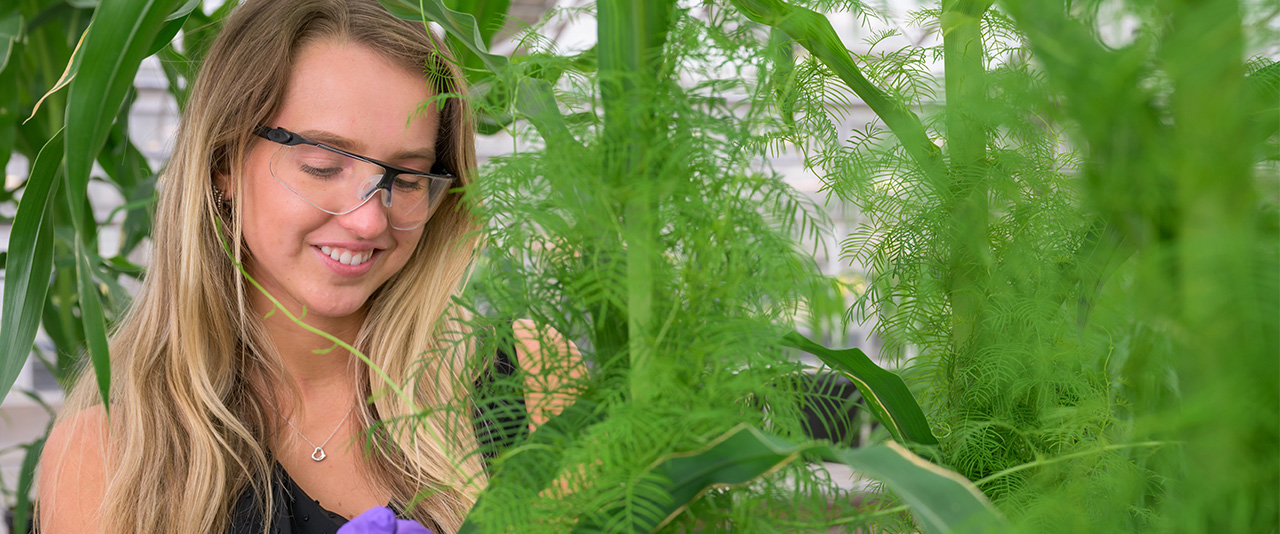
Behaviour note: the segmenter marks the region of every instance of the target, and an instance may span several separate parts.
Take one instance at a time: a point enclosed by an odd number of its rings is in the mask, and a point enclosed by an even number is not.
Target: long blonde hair
[[[217,175],[238,184],[255,127],[267,122],[279,108],[297,50],[309,43],[327,39],[365,45],[405,68],[422,72],[437,93],[464,93],[461,75],[442,44],[422,23],[395,19],[373,0],[250,0],[236,8],[212,46],[195,81],[171,158],[162,176],[153,239],[153,258],[140,292],[111,339],[112,395],[110,435],[106,456],[108,485],[99,515],[104,532],[223,532],[237,496],[252,489],[265,518],[270,518],[273,464],[264,445],[278,423],[274,413],[250,382],[253,376],[280,378],[284,368],[265,336],[261,319],[248,311],[248,286],[233,261],[243,263],[249,252],[242,241],[238,202],[230,214],[221,214],[210,191]],[[361,404],[363,427],[375,436],[367,461],[372,481],[392,494],[392,503],[404,510],[425,487],[429,490],[410,515],[443,532],[456,532],[485,480],[479,458],[465,453],[476,447],[466,410],[436,410],[414,415],[413,409],[463,406],[469,353],[459,341],[463,320],[449,304],[464,282],[478,244],[476,223],[458,195],[450,195],[431,219],[408,264],[370,297],[368,313],[355,345],[410,394],[412,405],[393,395],[381,395],[373,405]],[[438,162],[458,174],[462,185],[469,183],[475,165],[473,125],[463,98],[449,98],[439,105]],[[100,403],[92,373],[83,373],[67,400],[63,418]],[[379,383],[362,364],[358,372],[365,396],[377,392]],[[379,423],[413,414],[415,423],[396,433]],[[214,228],[224,228],[234,253],[228,258]]]

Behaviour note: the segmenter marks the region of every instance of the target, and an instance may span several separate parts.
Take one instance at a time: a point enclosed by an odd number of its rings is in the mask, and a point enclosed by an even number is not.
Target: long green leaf
[[[480,39],[488,48],[492,43],[493,37],[502,26],[506,19],[506,15],[510,5],[510,0],[455,0],[450,3],[455,11],[470,14],[475,19]],[[483,61],[454,37],[450,35],[449,39],[459,56],[458,60],[469,69],[483,68]]]
[[[506,57],[489,53],[485,39],[473,15],[448,9],[441,0],[424,0],[420,3],[407,0],[378,0],[388,11],[401,19],[426,22],[434,22],[441,25],[449,36],[453,38],[482,63],[497,79],[509,75],[510,60]],[[520,93],[515,100],[517,109],[531,119],[534,125],[548,142],[571,140],[563,118],[556,106],[551,84],[543,80],[523,80],[518,84]]]
[[[531,79],[525,79],[520,82],[516,100],[516,106],[529,120],[542,135],[549,146],[564,143],[577,143],[566,126],[555,99],[551,84],[547,80]]]
[[[710,489],[747,484],[784,466],[803,455],[815,455],[827,461],[845,464],[861,474],[882,482],[908,504],[924,532],[935,533],[970,532],[992,532],[1004,529],[1005,523],[984,495],[970,482],[959,475],[930,463],[893,442],[856,449],[845,448],[818,443],[796,444],[743,424],[719,437],[703,450],[671,455],[655,463],[651,471],[655,476],[644,482],[662,484],[662,493],[670,496],[670,501],[646,503],[653,509],[662,510],[659,520],[635,517],[631,526],[633,532],[650,532],[660,529],[682,512],[690,504]],[[575,532],[590,532],[598,526],[590,521],[580,522]]]
[[[70,84],[67,107],[65,155],[68,191],[73,222],[80,231],[88,222],[82,220],[90,171],[96,155],[105,142],[114,119],[131,87],[140,63],[149,53],[157,36],[183,0],[150,0],[144,1],[104,0],[99,5],[80,49],[83,58]]]
[[[192,11],[201,4],[203,0],[187,0],[185,4],[181,6],[167,17],[164,25],[154,37],[144,57],[150,56],[156,54],[162,49],[170,44],[179,31],[183,28]]]
[[[890,97],[879,88],[866,79],[835,31],[827,17],[809,9],[789,4],[781,0],[732,0],[744,15],[756,22],[780,29],[829,67],[882,119],[925,173],[941,195],[947,190],[940,150],[928,137],[920,119],[902,103]]]
[[[110,372],[106,320],[102,309],[101,296],[95,284],[89,252],[85,248],[85,240],[96,233],[96,224],[87,203],[87,187],[93,162],[105,143],[142,60],[153,53],[157,39],[167,32],[166,41],[181,27],[181,5],[188,15],[195,5],[177,0],[152,0],[137,2],[122,0],[105,0],[99,4],[80,48],[82,59],[70,85],[67,108],[65,155],[67,190],[66,194],[72,221],[77,233],[76,255],[77,291],[86,343],[105,408],[109,408]]]
[[[486,41],[475,18],[470,14],[452,10],[445,6],[441,0],[424,0],[420,2],[408,0],[378,0],[382,5],[395,16],[405,20],[434,22],[440,25],[448,35],[454,38],[472,54],[474,54],[491,72],[500,73],[505,69],[509,62],[506,57],[489,53]]]
[[[25,452],[19,473],[13,517],[13,524],[17,529],[25,529],[27,525],[32,519],[29,515],[31,511],[30,493],[35,477],[37,464],[41,455],[45,442],[43,437],[24,447]],[[27,532],[24,530],[19,530],[19,532]]]
[[[23,33],[24,20],[20,12],[15,12],[0,20],[0,72],[5,69],[12,51],[13,45]]]
[[[934,445],[938,444],[920,407],[900,377],[878,366],[859,349],[829,349],[795,332],[783,337],[783,344],[815,355],[828,365],[853,381],[877,419],[888,429],[895,439],[901,442]]]
[[[90,359],[94,370],[104,407],[109,413],[110,405],[109,399],[110,381],[110,360],[106,332],[107,328],[101,301],[101,294],[95,282],[93,269],[90,263],[91,254],[82,241],[77,240],[76,251],[76,271],[78,283],[78,298],[80,305],[82,322]]]
[[[63,150],[63,136],[59,131],[42,149],[34,161],[21,203],[18,208],[11,230],[5,267],[3,307],[0,316],[0,399],[7,394],[30,353],[42,313],[53,267],[53,232],[51,200],[61,181],[58,176]]]

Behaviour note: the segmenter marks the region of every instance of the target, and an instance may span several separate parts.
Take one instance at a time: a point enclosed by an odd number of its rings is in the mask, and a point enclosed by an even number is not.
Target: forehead
[[[439,115],[432,106],[423,113],[419,108],[434,94],[423,75],[392,62],[365,45],[331,41],[322,41],[305,45],[298,51],[280,107],[271,124],[295,131],[316,130],[330,132],[364,146],[343,147],[355,150],[369,150],[379,153],[411,150],[434,144],[438,128]]]

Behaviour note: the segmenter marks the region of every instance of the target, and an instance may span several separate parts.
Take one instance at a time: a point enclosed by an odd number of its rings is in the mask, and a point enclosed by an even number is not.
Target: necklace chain
[[[331,433],[320,445],[317,445],[306,437],[292,422],[279,411],[271,401],[267,401],[281,418],[292,428],[294,432],[310,445],[314,448],[311,458],[317,462],[324,460],[327,456],[323,448],[343,425],[354,409],[354,406],[351,407]]]

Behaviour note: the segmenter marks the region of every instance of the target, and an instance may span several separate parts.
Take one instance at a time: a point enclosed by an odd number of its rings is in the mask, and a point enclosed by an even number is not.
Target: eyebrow
[[[365,151],[366,147],[363,143],[339,135],[331,132],[320,130],[304,130],[296,133],[313,141],[326,144],[359,154]],[[387,160],[391,162],[415,159],[419,159],[433,162],[436,161],[436,153],[434,147],[424,147],[418,149],[402,150],[395,153]]]

